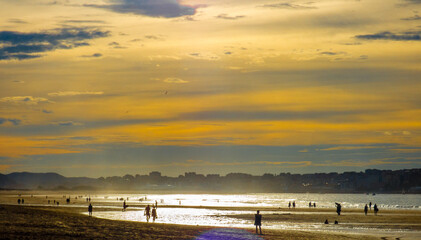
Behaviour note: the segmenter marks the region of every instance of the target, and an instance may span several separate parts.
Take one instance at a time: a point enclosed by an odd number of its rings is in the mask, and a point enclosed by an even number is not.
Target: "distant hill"
[[[0,177],[0,188],[5,189],[53,189],[62,187],[65,188],[72,188],[80,186],[89,185],[97,185],[98,180],[93,178],[88,178],[84,177],[78,178],[67,178],[59,174],[55,173],[40,173],[20,172],[16,172],[5,175],[1,174]]]

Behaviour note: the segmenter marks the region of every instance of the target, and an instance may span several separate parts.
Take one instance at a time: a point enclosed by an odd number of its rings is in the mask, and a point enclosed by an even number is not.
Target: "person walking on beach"
[[[316,203],[314,201],[313,206],[315,209],[316,207]]]
[[[157,207],[153,206],[152,213],[153,222],[155,222],[155,221],[157,217],[157,213],[156,208]]]
[[[91,204],[90,203],[88,208],[89,216],[93,216],[92,215],[93,208]]]
[[[372,202],[369,202],[369,208],[371,211]]]
[[[312,203],[310,201],[309,203],[309,207],[311,208],[312,207]]]
[[[367,203],[364,208],[364,212],[366,216],[367,215],[368,209]]]
[[[295,208],[296,204],[295,205],[295,201],[293,201],[293,208]]]
[[[288,207],[291,208],[291,201],[289,201]]]
[[[261,236],[262,234],[261,225],[262,215],[258,213],[260,213],[259,209],[258,211],[257,209],[257,214],[255,214],[255,221],[254,225],[256,226],[256,234],[258,234],[258,228],[259,226],[260,234]]]
[[[147,222],[149,222],[150,216],[150,207],[151,206],[147,205],[144,211],[144,214],[146,217]]]
[[[374,213],[376,216],[379,210],[376,204],[374,204],[374,209],[373,207],[374,211]]]
[[[335,202],[337,209],[336,211],[338,215],[339,216],[341,212],[341,204]]]
[[[17,201],[19,205],[21,203],[21,199],[19,199]]]

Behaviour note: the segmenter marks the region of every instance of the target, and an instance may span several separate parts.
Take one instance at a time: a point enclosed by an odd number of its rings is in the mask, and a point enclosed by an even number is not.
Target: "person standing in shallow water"
[[[375,205],[374,203],[374,209],[373,207],[374,211],[374,213],[376,216],[379,210],[376,203]]]
[[[341,204],[335,202],[337,209],[337,211],[336,211],[338,215],[339,216],[341,212]]]
[[[261,225],[262,215],[258,213],[260,213],[259,209],[258,211],[257,209],[257,214],[255,214],[255,221],[254,225],[256,226],[256,234],[258,234],[258,227],[260,231],[260,235],[262,235]]]
[[[92,216],[93,208],[91,204],[90,203],[88,208],[89,216]]]
[[[156,208],[154,205],[152,209],[152,215],[153,221],[154,223],[157,217],[157,213]]]
[[[144,214],[146,217],[147,222],[149,222],[150,216],[150,207],[148,204],[147,207],[145,209]]]

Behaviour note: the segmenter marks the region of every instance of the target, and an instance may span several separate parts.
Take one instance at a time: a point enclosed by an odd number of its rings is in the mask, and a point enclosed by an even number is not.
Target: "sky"
[[[65,176],[83,176],[94,177],[131,174],[144,174],[159,170],[163,175],[174,176],[192,171],[204,174],[239,172],[257,175],[283,172],[302,173],[359,171],[371,168],[384,169],[421,168],[421,0],[293,0],[91,0],[0,0],[0,173],[21,172],[56,172]]]

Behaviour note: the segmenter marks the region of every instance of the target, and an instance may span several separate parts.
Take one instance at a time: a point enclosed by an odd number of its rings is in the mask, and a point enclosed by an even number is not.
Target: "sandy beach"
[[[107,211],[115,211],[115,208],[100,207],[102,203],[95,203],[93,218],[86,215],[87,209],[85,199],[72,200],[71,206],[65,204],[64,198],[60,199],[60,205],[38,205],[47,201],[45,196],[25,196],[25,204],[17,204],[18,197],[5,197],[0,194],[0,235],[2,239],[68,239],[72,238],[95,239],[103,238],[108,239],[216,239],[238,239],[336,239],[417,239],[421,230],[421,213],[416,210],[382,210],[376,217],[371,213],[367,216],[359,209],[344,209],[341,216],[337,216],[333,208],[298,208],[294,209],[282,208],[261,208],[263,216],[263,236],[257,236],[254,232],[253,226],[246,228],[223,228],[212,226],[197,226],[173,224],[151,223],[103,219],[95,217],[95,213]],[[301,224],[319,224],[328,218],[330,231],[305,231],[290,229],[266,229],[264,224],[274,221]],[[379,234],[374,231],[366,232],[345,233],[340,231],[335,232],[333,221],[338,220],[341,227],[357,226],[373,229],[393,229],[403,231],[401,235],[391,234]],[[238,214],[230,217],[240,219],[251,220],[254,216],[250,214]],[[190,206],[171,206],[171,208],[205,208]],[[217,209],[241,210],[239,207],[222,207]],[[145,205],[139,204],[130,206],[140,208]],[[170,207],[163,205],[159,208]],[[129,207],[128,211],[135,211]],[[254,211],[258,208],[246,210]]]

